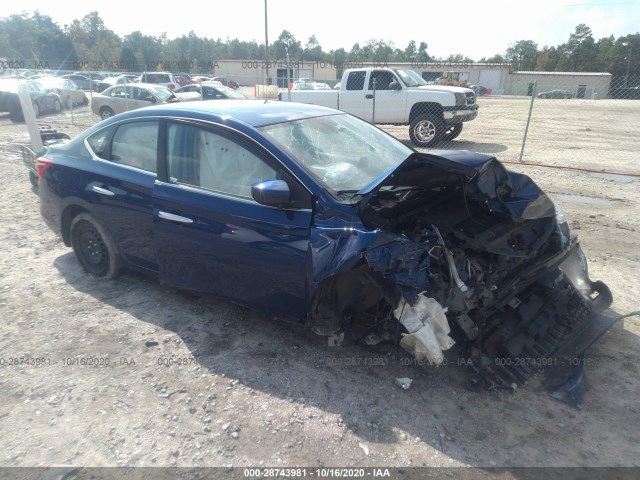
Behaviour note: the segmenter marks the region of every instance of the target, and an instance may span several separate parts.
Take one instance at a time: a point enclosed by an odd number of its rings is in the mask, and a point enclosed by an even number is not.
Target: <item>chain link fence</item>
[[[187,71],[197,82],[213,78],[236,89],[250,98],[289,100],[289,87],[294,86],[290,100],[336,107],[377,124],[401,140],[419,149],[463,149],[491,154],[504,161],[592,170],[602,172],[640,175],[640,75],[613,76],[607,73],[516,72],[504,76],[498,89],[474,84],[472,95],[469,90],[452,93],[446,86],[469,86],[466,81],[453,75],[440,79],[444,87],[436,87],[432,94],[420,93],[425,99],[417,101],[402,87],[399,91],[397,83],[410,84],[412,74],[422,81],[416,72],[405,69],[410,75],[399,82],[388,69],[380,69],[370,76],[348,77],[342,87],[336,77],[341,72],[311,68],[315,64],[296,62],[295,68],[286,68],[290,62],[237,61],[208,64],[201,74],[194,73],[194,68],[182,69],[182,65],[168,65],[176,78]],[[86,95],[90,103],[95,92],[87,89]],[[123,72],[110,72],[115,76]],[[144,66],[135,65],[139,71]]]
[[[377,77],[360,72],[348,75],[339,97],[337,92],[290,92],[280,87],[280,99],[337,107],[378,125],[399,139],[419,149],[451,149],[470,150],[494,155],[504,161],[590,170],[601,172],[640,175],[640,98],[640,75],[615,79],[609,74],[585,74],[534,72],[524,72],[504,86],[496,96],[489,88],[473,86],[476,96],[462,90],[452,93],[452,89],[435,87],[431,94],[422,92],[419,99],[398,89],[391,72],[381,70]],[[316,90],[315,85],[326,83],[309,80],[307,90]],[[448,86],[466,86],[454,79]],[[403,78],[404,83],[412,80]]]

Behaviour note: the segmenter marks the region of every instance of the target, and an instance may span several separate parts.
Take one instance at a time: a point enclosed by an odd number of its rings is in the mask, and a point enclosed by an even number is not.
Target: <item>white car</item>
[[[180,84],[173,74],[169,72],[145,72],[140,75],[137,81],[140,83],[154,84],[161,85],[173,90],[180,87]]]
[[[84,92],[70,79],[53,76],[43,76],[37,79],[44,89],[54,90],[58,94],[61,99],[63,106],[67,108],[78,105],[88,105],[89,101]]]

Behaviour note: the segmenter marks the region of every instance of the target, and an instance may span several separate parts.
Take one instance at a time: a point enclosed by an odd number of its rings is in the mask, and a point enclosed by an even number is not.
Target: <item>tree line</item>
[[[170,39],[165,34],[155,37],[136,31],[121,37],[105,25],[98,12],[94,11],[62,28],[49,17],[38,12],[17,14],[0,19],[0,56],[6,68],[35,68],[42,67],[65,70],[120,70],[135,71],[168,69],[194,72],[208,72],[215,60],[265,60],[265,43],[235,39],[216,39],[199,37],[192,31],[178,38]],[[477,59],[478,62],[511,64],[514,71],[548,71],[607,72],[617,75],[626,75],[628,69],[631,77],[640,75],[640,33],[617,37],[612,36],[595,40],[590,27],[580,23],[564,44],[540,47],[531,40],[520,40],[510,45],[503,53]],[[269,60],[285,60],[288,54],[290,61],[323,61],[339,65],[349,62],[374,62],[378,63],[407,62],[424,63],[428,62],[473,63],[474,60],[460,53],[452,54],[445,58],[434,58],[428,52],[428,42],[411,40],[405,48],[396,47],[393,42],[380,39],[371,39],[363,43],[356,43],[348,50],[341,48],[325,51],[314,34],[304,44],[285,29],[268,48]]]

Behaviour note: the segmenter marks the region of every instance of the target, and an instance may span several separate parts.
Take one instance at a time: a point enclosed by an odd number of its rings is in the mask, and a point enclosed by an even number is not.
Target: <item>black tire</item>
[[[411,122],[409,129],[409,133],[412,143],[418,147],[434,147],[441,139],[445,130],[443,120],[439,116],[432,114],[427,114],[418,117]]]
[[[20,105],[17,105],[12,108],[10,112],[10,117],[11,121],[15,123],[22,122],[24,121],[24,116]]]
[[[89,99],[85,96],[87,95],[85,95],[81,103],[82,106],[85,106],[89,105]]]
[[[114,115],[114,111],[109,107],[102,107],[100,110],[100,115],[102,120],[104,120],[113,116]]]
[[[77,258],[84,271],[99,277],[108,279],[113,278],[119,273],[119,259],[113,244],[110,238],[99,223],[89,213],[80,213],[72,220],[70,231],[70,236],[72,247]]]
[[[62,112],[63,108],[62,103],[59,99],[56,99],[54,103],[54,109],[55,113],[59,113]]]
[[[463,123],[460,123],[455,125],[447,127],[444,133],[443,138],[444,140],[449,141],[454,139],[458,137],[462,131],[463,127]]]
[[[40,187],[39,186],[39,180],[37,176],[34,172],[30,170],[29,173],[29,179],[31,184],[36,188]]]

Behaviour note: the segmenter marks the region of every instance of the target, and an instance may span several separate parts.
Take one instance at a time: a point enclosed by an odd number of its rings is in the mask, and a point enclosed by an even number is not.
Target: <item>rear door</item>
[[[112,108],[116,114],[125,112],[129,110],[129,101],[130,103],[129,94],[125,86],[121,85],[114,88],[110,90],[110,97],[106,104]]]
[[[306,311],[306,271],[311,219],[311,196],[269,153],[235,133],[213,127],[178,121],[166,122],[165,137],[165,170],[155,185],[153,194],[154,234],[160,260],[160,278],[162,282],[182,288],[213,293],[266,307],[277,312],[302,316]],[[277,178],[286,179],[297,200],[296,208],[282,209],[260,205],[251,198],[251,184]]]
[[[79,171],[74,174],[77,178],[73,181],[84,190],[82,195],[90,202],[92,213],[109,233],[113,240],[120,255],[133,264],[152,270],[157,270],[155,251],[152,242],[152,194],[157,168],[157,156],[159,120],[145,120],[120,123],[99,131],[87,139],[96,160],[87,165],[87,171]]]

